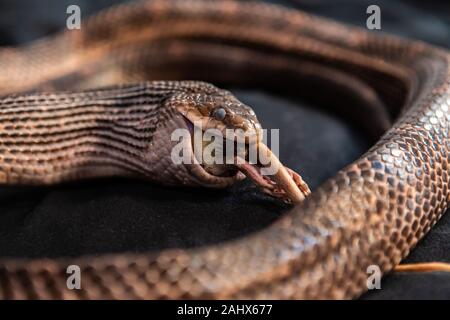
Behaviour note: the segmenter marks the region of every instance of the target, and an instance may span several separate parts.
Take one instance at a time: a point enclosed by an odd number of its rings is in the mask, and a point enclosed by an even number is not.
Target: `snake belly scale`
[[[385,274],[399,263],[444,213],[450,201],[449,180],[450,77],[448,52],[423,43],[375,34],[296,11],[257,2],[231,1],[155,0],[117,6],[92,17],[77,32],[66,32],[23,47],[0,49],[0,148],[0,182],[7,184],[42,184],[110,174],[138,176],[174,184],[178,183],[226,186],[240,175],[216,176],[198,168],[184,167],[175,172],[149,166],[155,158],[164,167],[164,160],[150,148],[152,142],[163,148],[167,141],[167,131],[185,123],[179,108],[179,101],[226,101],[231,106],[239,104],[226,92],[206,83],[180,80],[199,79],[217,84],[255,86],[288,94],[333,91],[334,97],[320,95],[317,99],[337,106],[335,111],[357,120],[377,141],[372,148],[321,186],[272,225],[247,237],[207,247],[184,250],[167,250],[145,254],[121,254],[71,259],[0,259],[0,298],[68,298],[72,299],[123,298],[354,298],[366,291],[367,267],[376,263]],[[71,264],[80,265],[83,276],[83,289],[71,291],[66,288],[66,267]],[[256,121],[248,123],[257,131]],[[116,83],[138,83],[117,86]]]

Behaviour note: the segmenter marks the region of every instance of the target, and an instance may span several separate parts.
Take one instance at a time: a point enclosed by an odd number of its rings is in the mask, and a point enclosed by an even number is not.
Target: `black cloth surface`
[[[167,188],[129,179],[103,179],[50,187],[21,188],[13,187],[0,187],[0,257],[57,257],[130,251],[139,252],[164,248],[201,246],[243,236],[267,226],[287,210],[286,206],[262,194],[250,183],[245,181],[225,190]],[[350,163],[371,146],[368,140],[348,123],[343,120],[322,112],[313,105],[262,92],[230,88],[240,99],[253,107],[265,128],[280,128],[280,157],[283,163],[302,174],[313,190],[341,168]],[[3,0],[0,4],[0,45],[18,45],[57,31],[65,25],[67,5],[77,4],[81,7],[83,17],[119,1],[111,0],[89,1],[85,0],[23,1]],[[445,47],[450,47],[450,5],[433,1],[399,1],[385,0],[376,2],[382,9],[382,31],[424,40]],[[393,274],[384,278],[381,290],[375,290],[363,295],[367,299],[436,298],[450,298],[450,275],[443,273],[422,274]],[[365,11],[371,1],[342,0],[338,1],[311,0],[291,1],[285,0],[276,2],[364,27],[366,16]],[[450,261],[450,214],[447,214],[407,258],[406,262],[439,261]]]

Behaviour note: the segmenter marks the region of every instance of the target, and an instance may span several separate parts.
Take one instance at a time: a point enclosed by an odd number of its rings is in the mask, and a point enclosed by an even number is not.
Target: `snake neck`
[[[178,163],[172,160],[172,153],[175,147],[181,143],[171,135],[178,129],[184,129],[190,134],[186,118],[178,111],[179,97],[202,92],[213,93],[221,90],[209,84],[195,81],[155,81],[74,93],[61,92],[10,96],[0,99],[0,184],[54,184],[72,180],[110,176],[142,178],[167,185],[178,185],[226,187],[241,179],[239,175],[227,177],[216,176],[207,172],[204,167],[195,161],[190,137],[186,140],[191,161],[187,163]]]
[[[82,94],[72,93],[44,94],[9,97],[1,100],[0,111],[0,182],[11,184],[33,184],[52,183],[82,178],[117,175],[134,176],[149,176],[167,156],[167,144],[165,131],[177,125],[173,112],[170,108],[164,108],[162,102],[170,93],[168,90],[152,88],[150,91],[146,84],[92,91]]]

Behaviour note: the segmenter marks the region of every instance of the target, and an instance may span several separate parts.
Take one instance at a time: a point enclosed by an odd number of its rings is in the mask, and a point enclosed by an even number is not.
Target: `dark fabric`
[[[243,182],[227,190],[166,188],[139,181],[120,179],[107,179],[43,188],[12,188],[0,187],[0,257],[55,257],[130,251],[144,251],[164,248],[200,246],[242,236],[265,227],[286,211],[287,207],[257,191],[249,182]],[[343,120],[321,112],[311,105],[301,101],[294,101],[260,92],[230,88],[239,98],[253,107],[265,128],[280,128],[280,157],[285,164],[300,172],[314,189],[341,168],[361,155],[370,146],[365,137]],[[65,10],[69,4],[80,4],[83,17],[119,1],[55,0],[27,1],[5,0],[0,3],[0,45],[17,45],[59,30],[65,25]],[[438,45],[450,47],[450,6],[434,1],[403,1],[383,0],[376,3],[381,7],[383,31],[428,41]],[[441,273],[416,275],[396,274],[387,276],[382,283],[382,289],[367,293],[362,297],[370,299],[433,298],[450,298],[450,275]],[[285,1],[276,2],[364,27],[366,17],[365,10],[372,1],[341,0],[337,1],[311,0]],[[407,258],[407,262],[432,261],[450,261],[450,215],[447,214]]]

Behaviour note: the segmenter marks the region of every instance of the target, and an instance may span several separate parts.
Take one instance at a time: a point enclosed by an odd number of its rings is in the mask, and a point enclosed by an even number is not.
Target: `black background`
[[[268,225],[289,208],[261,194],[247,181],[223,191],[195,189],[164,188],[137,181],[118,179],[107,179],[47,188],[20,188],[0,187],[0,257],[54,257],[129,251],[140,252],[172,247],[190,247],[214,243],[242,236]],[[231,89],[242,100],[254,108],[265,128],[280,128],[280,155],[282,162],[301,173],[313,190],[338,170],[361,155],[371,145],[365,137],[345,121],[321,112],[314,106],[301,101],[293,101],[262,92]],[[367,16],[364,12],[369,4],[377,4],[381,7],[382,31],[422,40],[450,48],[450,4],[434,1],[297,0],[275,2],[364,27]],[[85,1],[79,0],[49,0],[31,1],[3,0],[0,4],[0,45],[19,45],[58,31],[65,26],[66,9],[69,4],[79,4],[84,18],[100,9],[122,1],[112,0]],[[382,289],[365,294],[363,298],[373,299],[412,298],[450,298],[450,274],[440,273],[402,274],[389,275],[383,280]],[[447,214],[407,258],[407,262],[436,261],[450,261],[450,215]]]

